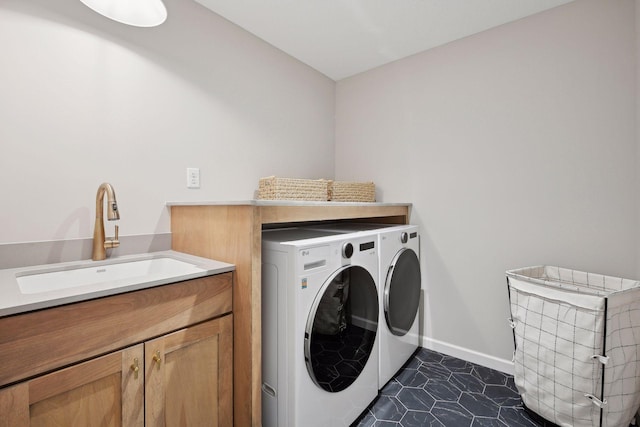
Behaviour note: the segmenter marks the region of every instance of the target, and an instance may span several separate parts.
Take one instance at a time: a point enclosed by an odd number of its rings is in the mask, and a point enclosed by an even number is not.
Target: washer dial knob
[[[349,259],[352,257],[354,250],[353,245],[350,243],[345,243],[342,248],[342,256],[347,259]]]

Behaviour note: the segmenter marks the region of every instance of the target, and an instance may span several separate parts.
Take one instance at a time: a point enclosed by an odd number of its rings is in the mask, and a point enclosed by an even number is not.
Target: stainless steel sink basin
[[[110,289],[137,283],[155,281],[203,272],[206,270],[194,264],[168,257],[159,257],[150,259],[132,260],[124,262],[104,263],[94,266],[67,266],[63,269],[47,269],[27,272],[16,277],[21,294],[35,294],[93,285],[103,285],[100,289]]]

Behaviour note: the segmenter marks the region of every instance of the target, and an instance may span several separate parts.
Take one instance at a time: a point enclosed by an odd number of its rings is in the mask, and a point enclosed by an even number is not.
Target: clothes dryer
[[[264,231],[262,249],[262,300],[263,382],[262,386],[263,426],[268,427],[349,426],[378,395],[378,327],[379,311],[377,238],[373,235],[346,235],[316,230],[287,229]]]
[[[414,225],[406,225],[380,229],[378,235],[379,243],[380,317],[380,334],[379,385],[380,389],[388,382],[407,361],[419,346],[420,341],[419,328],[419,306],[421,295],[421,275],[420,258],[419,227]]]

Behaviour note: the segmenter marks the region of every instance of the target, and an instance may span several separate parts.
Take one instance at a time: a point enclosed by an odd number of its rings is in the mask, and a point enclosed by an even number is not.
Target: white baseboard
[[[512,375],[514,372],[514,366],[513,361],[499,358],[462,347],[423,336],[422,339],[422,347],[474,363]]]

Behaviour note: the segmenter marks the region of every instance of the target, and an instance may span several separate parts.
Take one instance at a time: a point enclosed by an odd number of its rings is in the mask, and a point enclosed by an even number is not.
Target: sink
[[[118,256],[98,261],[82,260],[6,269],[0,269],[0,317],[28,312],[98,298],[196,279],[233,271],[235,267],[231,264],[170,250]]]
[[[110,263],[102,263],[93,266],[71,267],[60,269],[47,269],[27,272],[17,275],[16,279],[18,283],[19,289],[22,294],[35,294],[94,285],[99,285],[103,289],[115,288],[130,284],[144,282],[150,282],[204,272],[206,270],[191,263],[168,257],[158,257],[156,258]]]

